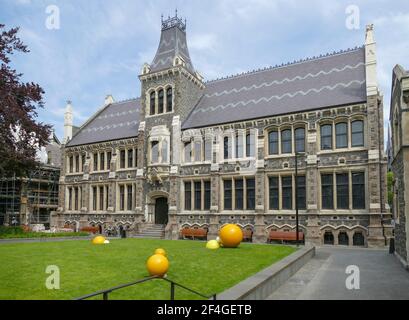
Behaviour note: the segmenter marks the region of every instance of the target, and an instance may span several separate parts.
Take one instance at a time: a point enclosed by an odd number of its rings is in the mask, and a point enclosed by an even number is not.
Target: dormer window
[[[157,141],[152,141],[151,146],[151,162],[153,163],[157,163],[159,159],[159,142]]]
[[[190,163],[192,160],[192,149],[191,142],[187,142],[184,147],[185,153],[185,158],[184,156],[185,163]]]
[[[173,108],[173,95],[172,88],[168,88],[166,93],[167,101],[166,100],[167,108],[167,112],[172,112]]]

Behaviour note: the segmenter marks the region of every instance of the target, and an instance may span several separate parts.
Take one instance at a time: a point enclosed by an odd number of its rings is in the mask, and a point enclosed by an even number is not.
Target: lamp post
[[[297,248],[299,245],[299,223],[298,204],[298,155],[303,154],[305,153],[301,152],[295,152],[295,199],[296,219],[296,242]]]

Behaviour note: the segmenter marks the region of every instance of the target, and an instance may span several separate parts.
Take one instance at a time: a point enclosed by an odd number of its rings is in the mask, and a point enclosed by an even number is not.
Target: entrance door
[[[156,199],[155,208],[155,224],[167,224],[168,220],[168,207],[167,198],[158,198]]]

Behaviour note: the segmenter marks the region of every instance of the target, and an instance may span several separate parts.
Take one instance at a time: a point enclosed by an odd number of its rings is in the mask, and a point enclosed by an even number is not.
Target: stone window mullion
[[[337,172],[333,171],[333,182],[332,186],[333,190],[333,209],[336,210],[337,210],[337,205],[338,207],[337,200],[337,180],[336,173]]]
[[[278,176],[278,187],[279,199],[278,203],[279,201],[279,210],[282,210],[282,178],[281,174],[279,175]]]

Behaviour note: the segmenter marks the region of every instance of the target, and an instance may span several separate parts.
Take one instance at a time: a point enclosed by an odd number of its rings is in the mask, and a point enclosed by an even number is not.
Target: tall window
[[[112,153],[113,152],[109,151],[107,153],[107,170],[110,170],[111,166]]]
[[[92,196],[93,194],[92,203],[92,207],[93,211],[96,211],[97,209],[97,187],[93,186],[95,187],[92,187]]]
[[[334,208],[333,197],[333,174],[322,174],[321,177],[321,183],[322,203],[322,208],[325,209],[332,209]]]
[[[72,173],[73,171],[73,164],[74,160],[73,156],[70,156],[69,159],[69,172]]]
[[[231,142],[229,138],[229,137],[225,136],[227,137],[224,137],[224,145],[223,143],[224,149],[224,159],[228,159],[231,158],[231,152],[230,148],[231,146]]]
[[[362,172],[358,173],[352,173],[352,191],[353,205],[353,209],[365,209],[365,174]]]
[[[152,141],[151,144],[151,163],[158,163],[159,159],[159,142],[157,141]]]
[[[130,168],[134,167],[133,162],[133,149],[128,149],[127,152],[128,159],[127,164],[128,168]]]
[[[204,210],[210,210],[211,204],[211,182],[209,181],[205,181],[204,184]]]
[[[230,180],[224,180],[223,185],[224,183],[224,210],[232,210],[232,181]]]
[[[324,150],[328,150],[332,149],[332,125],[328,124],[329,125],[324,125],[320,127],[321,131],[320,133],[321,139],[321,149]]]
[[[305,152],[305,128],[299,128],[295,129],[295,151],[298,152]]]
[[[195,162],[200,162],[202,158],[201,155],[201,151],[202,145],[200,141],[195,141],[194,144],[194,156]]]
[[[172,89],[173,88],[168,88],[166,92],[167,106],[167,112],[172,112],[173,106]]]
[[[106,195],[105,200],[105,208],[108,209],[109,205],[109,195],[108,197],[109,192],[109,188],[107,185],[105,188]]]
[[[155,101],[156,99],[155,92],[151,92],[150,97],[150,115],[154,115],[155,113]]]
[[[99,189],[99,210],[104,210],[104,186],[100,186]]]
[[[120,200],[120,211],[124,211],[125,209],[125,186],[123,185],[121,185],[119,189],[121,190],[119,190]]]
[[[84,152],[81,156],[81,171],[84,172],[84,168],[86,159],[86,156]]]
[[[292,136],[290,128],[285,130],[281,131],[281,152],[284,153],[291,153],[292,151]]]
[[[252,179],[246,179],[246,209],[249,210],[254,210],[255,208],[255,179],[251,178]]]
[[[341,174],[337,174],[336,176],[337,192],[337,209],[348,209],[349,207],[349,174],[347,173],[343,173]]]
[[[210,139],[206,139],[204,145],[205,162],[206,161],[211,161],[212,159],[212,140]]]
[[[254,157],[255,155],[255,143],[254,138],[255,138],[253,133],[247,133],[246,136],[246,156],[249,157]]]
[[[162,163],[167,163],[168,161],[168,144],[167,140],[163,140],[162,143]]]
[[[298,176],[297,179],[297,188],[298,208],[301,210],[305,210],[306,208],[306,180],[305,176]]]
[[[292,176],[286,176],[288,177],[283,177],[281,178],[282,184],[282,209],[292,210]]]
[[[105,156],[104,152],[101,152],[100,155],[100,170],[104,170],[105,166]]]
[[[335,127],[336,135],[336,148],[344,148],[348,147],[348,144],[347,123],[341,122],[342,123],[337,123]]]
[[[79,192],[78,187],[75,187],[74,190],[74,210],[78,211],[76,210],[78,210],[79,196]]]
[[[185,210],[191,210],[191,182],[185,182]]]
[[[243,135],[239,133],[237,133],[236,136],[236,158],[243,158]]]
[[[70,186],[68,189],[69,196],[68,199],[68,210],[70,210],[71,212],[72,208],[72,189]]]
[[[164,91],[161,89],[158,93],[158,113],[160,114],[164,112]]]
[[[279,154],[278,153],[278,131],[273,131],[269,132],[269,155]]]
[[[94,153],[93,156],[93,169],[94,171],[98,171],[98,153]]]
[[[278,210],[279,208],[279,184],[278,177],[269,177],[269,206],[270,210]]]
[[[75,159],[75,171],[78,172],[80,171],[80,165],[79,160],[80,162],[80,158],[79,154],[76,154]]]
[[[243,179],[236,179],[235,182],[235,209],[242,210],[243,208],[243,201],[244,203],[243,197],[244,193],[243,186]]]
[[[355,147],[360,146],[364,146],[364,125],[363,121],[359,120],[355,121],[354,120],[351,124],[351,128],[352,134],[351,133],[352,142],[352,146]]]
[[[120,168],[122,169],[126,167],[126,154],[125,150],[120,150]]]
[[[132,210],[133,190],[133,185],[127,185],[127,210],[130,211]]]
[[[185,153],[184,162],[186,163],[190,163],[192,160],[192,147],[191,142],[186,142],[184,146],[184,155]]]
[[[194,182],[194,206],[195,210],[201,210],[201,181],[198,181]]]

